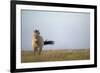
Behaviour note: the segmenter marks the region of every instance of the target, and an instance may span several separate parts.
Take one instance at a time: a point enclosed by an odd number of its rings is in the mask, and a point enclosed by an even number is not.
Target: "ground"
[[[66,50],[54,50],[42,51],[42,53],[43,54],[34,56],[33,51],[21,51],[21,62],[23,63],[27,63],[30,62],[28,63],[33,62],[40,62],[53,61],[63,61],[76,60],[85,60],[90,59],[90,50],[88,49],[68,49]]]

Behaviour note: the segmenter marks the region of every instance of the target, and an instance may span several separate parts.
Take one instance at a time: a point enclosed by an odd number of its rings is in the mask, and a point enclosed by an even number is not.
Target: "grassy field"
[[[71,49],[73,50],[68,49],[66,50],[56,50],[42,51],[42,53],[43,54],[39,55],[34,56],[33,54],[33,51],[21,51],[21,61],[22,63],[35,62],[40,62],[53,61],[62,61],[75,60],[86,60],[90,58],[90,50],[88,49]]]

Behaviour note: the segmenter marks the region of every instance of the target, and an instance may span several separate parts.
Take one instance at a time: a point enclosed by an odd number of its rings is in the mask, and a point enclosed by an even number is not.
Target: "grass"
[[[90,59],[90,50],[88,49],[71,49],[73,50],[68,49],[66,50],[56,50],[42,51],[42,53],[43,54],[39,55],[34,56],[33,54],[33,51],[21,51],[21,61],[22,63],[35,62],[40,62],[53,61],[63,61],[76,60],[85,60]]]

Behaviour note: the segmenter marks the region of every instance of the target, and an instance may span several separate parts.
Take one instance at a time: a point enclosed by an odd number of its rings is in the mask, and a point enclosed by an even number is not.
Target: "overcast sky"
[[[43,36],[44,40],[52,40],[56,43],[54,45],[50,45],[44,46],[43,50],[44,49],[45,50],[52,49],[50,50],[61,49],[77,49],[90,48],[90,14],[88,13],[82,13],[66,12],[55,12],[51,11],[53,12],[47,11],[38,11],[26,10],[22,10],[21,13],[21,17],[22,33],[21,31],[22,35],[22,49],[25,50],[32,50],[32,44],[31,46],[32,38],[32,34],[33,30],[37,29],[40,30],[41,36]]]

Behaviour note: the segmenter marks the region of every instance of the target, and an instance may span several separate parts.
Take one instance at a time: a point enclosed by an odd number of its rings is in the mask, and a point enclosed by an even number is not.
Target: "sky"
[[[21,10],[21,30],[22,28],[21,35],[22,33],[21,38],[22,51],[23,50],[32,50],[32,44],[31,46],[32,40],[32,32],[36,29],[37,29],[41,32],[40,33],[44,40],[51,40],[55,42],[53,45],[45,45],[43,48],[43,50],[50,50],[67,49],[77,49],[90,48],[90,15],[89,13],[75,12],[62,12],[50,11],[28,10]]]

